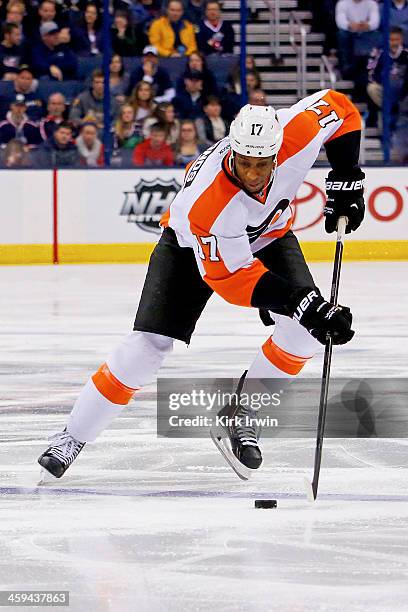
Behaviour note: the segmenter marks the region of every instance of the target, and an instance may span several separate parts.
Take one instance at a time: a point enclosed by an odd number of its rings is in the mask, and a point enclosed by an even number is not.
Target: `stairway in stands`
[[[296,64],[296,54],[290,43],[289,36],[289,16],[292,10],[305,25],[308,31],[307,38],[307,92],[311,94],[321,88],[319,68],[323,49],[324,34],[311,32],[312,13],[297,9],[297,0],[281,0],[280,5],[281,22],[280,28],[281,51],[283,64],[277,67],[272,65],[270,49],[270,30],[269,11],[264,0],[251,0],[250,8],[256,13],[249,13],[247,25],[247,55],[253,55],[262,78],[262,86],[267,95],[268,103],[277,108],[285,107],[293,104],[298,100]],[[365,132],[366,161],[382,161],[382,153],[378,130],[374,128],[367,128]],[[237,45],[234,51],[239,55],[240,29],[240,0],[225,0],[223,4],[223,13],[225,18],[233,22]],[[338,80],[336,84],[337,90],[350,95],[353,85],[351,81]],[[366,106],[359,104],[360,112],[364,111]],[[319,159],[324,160],[325,156],[323,150]]]

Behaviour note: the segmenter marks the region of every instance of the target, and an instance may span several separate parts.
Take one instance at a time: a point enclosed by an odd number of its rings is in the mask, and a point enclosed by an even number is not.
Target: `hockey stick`
[[[318,488],[321,463],[325,424],[330,373],[332,353],[332,338],[328,335],[325,347],[319,408],[318,422],[314,466],[314,471],[312,484],[305,478],[305,483],[307,487],[307,493],[309,501],[316,500]],[[338,299],[339,284],[344,244],[344,237],[348,219],[344,216],[339,218],[337,229],[337,237],[330,297],[330,302],[337,305]]]

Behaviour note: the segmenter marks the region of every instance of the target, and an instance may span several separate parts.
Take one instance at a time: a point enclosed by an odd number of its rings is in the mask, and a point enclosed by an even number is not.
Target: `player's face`
[[[269,181],[276,164],[276,157],[274,156],[263,158],[257,158],[246,156],[236,153],[235,156],[235,171],[237,176],[247,191],[251,193],[259,193],[263,188],[265,183]]]

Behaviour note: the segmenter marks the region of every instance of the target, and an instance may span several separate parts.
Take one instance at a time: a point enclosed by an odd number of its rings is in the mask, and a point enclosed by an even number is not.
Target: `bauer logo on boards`
[[[162,214],[166,212],[181,186],[176,179],[164,180],[160,178],[156,178],[151,181],[141,179],[132,191],[124,191],[125,199],[119,215],[126,216],[129,223],[134,223],[140,228],[151,233],[160,234],[160,228],[159,224]]]

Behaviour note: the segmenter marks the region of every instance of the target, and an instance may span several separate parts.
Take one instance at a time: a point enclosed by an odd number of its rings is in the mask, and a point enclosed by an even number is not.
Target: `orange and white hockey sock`
[[[286,316],[275,315],[276,323],[274,334],[264,343],[248,371],[247,378],[289,378],[297,376],[309,359],[313,357],[319,345],[318,341],[309,334],[300,324]]]
[[[117,417],[132,398],[135,392],[154,378],[165,357],[172,349],[173,339],[163,336],[142,332],[133,332],[127,336],[123,340],[108,359],[88,381],[84,387],[75,403],[67,425],[67,430],[73,437],[82,442],[94,441],[102,431],[107,428],[113,419]]]
[[[250,367],[248,371],[247,378],[255,378],[259,379],[266,378],[289,378],[297,375],[306,363],[312,356],[302,357],[293,354],[286,351],[281,348],[274,342],[271,336],[263,345]]]

